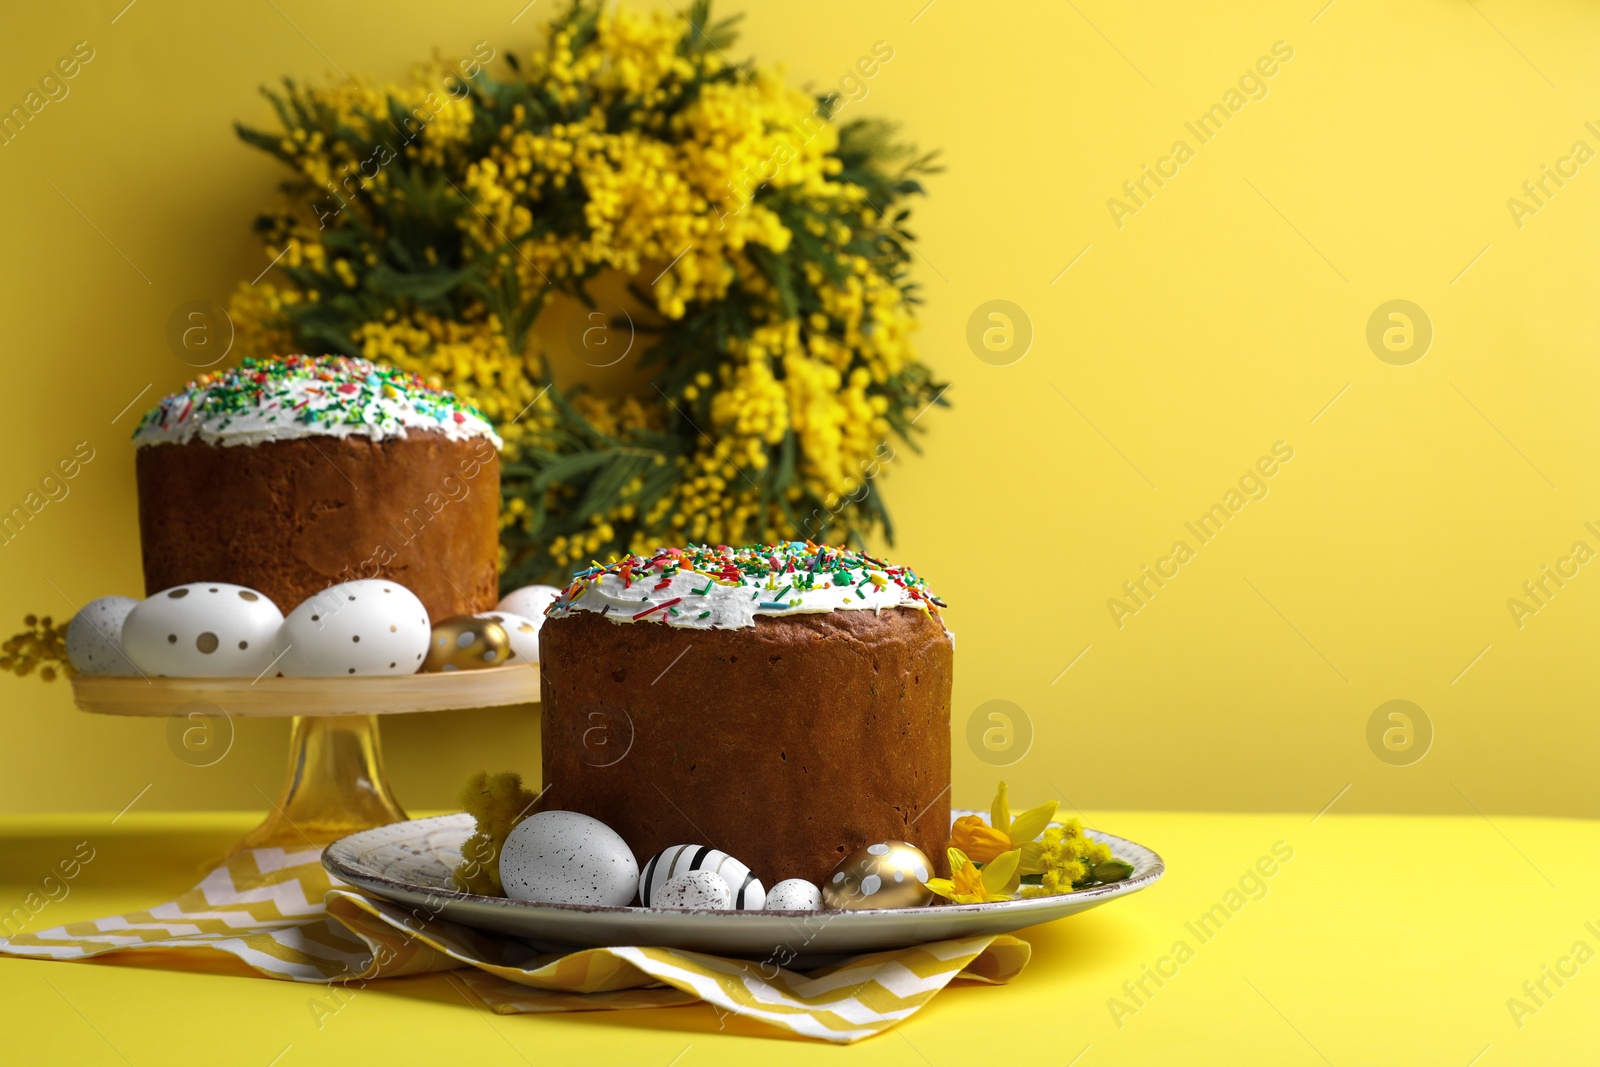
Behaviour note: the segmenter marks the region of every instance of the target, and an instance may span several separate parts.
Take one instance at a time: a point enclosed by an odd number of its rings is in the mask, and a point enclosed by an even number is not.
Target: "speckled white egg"
[[[541,622],[508,612],[497,611],[480,614],[474,617],[498,622],[506,632],[510,642],[511,656],[505,661],[509,664],[526,664],[539,662],[539,647],[538,636]]]
[[[515,590],[500,600],[494,610],[524,617],[534,622],[536,627],[541,626],[545,617],[544,612],[562,591],[556,587],[547,585],[528,585]]]
[[[764,887],[745,864],[726,853],[708,846],[690,844],[669,847],[648,861],[641,872],[639,882],[639,900],[644,906],[655,906],[655,896],[668,880],[688,871],[710,871],[718,875],[727,885],[731,907],[741,910],[762,910],[766,896]]]
[[[821,890],[814,884],[803,879],[791,878],[779,882],[767,893],[764,906],[765,910],[808,911],[818,911],[823,908]]]
[[[64,641],[70,663],[78,673],[86,675],[133,675],[137,673],[132,663],[123,652],[121,643],[124,624],[128,614],[141,602],[133,597],[109,596],[96,599],[84,605],[69,623]]]
[[[139,670],[148,675],[174,677],[225,677],[254,679],[267,669],[274,657],[273,640],[284,618],[275,604],[263,594],[246,587],[218,582],[195,582],[157,592],[131,609],[124,621],[121,639],[124,653]]]
[[[635,857],[621,837],[599,820],[574,812],[554,810],[534,813],[514,828],[500,850],[499,868],[502,884],[508,897],[526,901],[623,907],[633,901],[640,874]]]
[[[732,904],[727,884],[718,874],[708,870],[695,870],[681,873],[668,879],[660,885],[652,899],[651,907],[665,909],[728,910]]]
[[[363,579],[331,586],[298,605],[284,620],[277,637],[278,673],[290,677],[329,677],[359,675],[402,675],[416,673],[427,652],[432,628],[424,605],[409,589],[389,579]]]

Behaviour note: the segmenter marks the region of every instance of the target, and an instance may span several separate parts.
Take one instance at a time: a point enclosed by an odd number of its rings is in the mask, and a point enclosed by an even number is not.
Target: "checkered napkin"
[[[331,877],[320,864],[320,850],[262,849],[239,851],[176,900],[141,911],[0,939],[0,955],[76,961],[114,952],[160,950],[181,961],[184,951],[235,956],[265,977],[315,983],[351,982],[463,968],[460,979],[493,1010],[502,1014],[670,1007],[705,1002],[722,1012],[762,1021],[784,1032],[836,1043],[858,1042],[906,1019],[955,978],[999,985],[1022,971],[1031,954],[1027,943],[1009,936],[975,937],[865,955],[803,975],[770,962],[758,963],[665,948],[609,947],[558,955],[539,953],[518,941],[482,932],[360,893]]]

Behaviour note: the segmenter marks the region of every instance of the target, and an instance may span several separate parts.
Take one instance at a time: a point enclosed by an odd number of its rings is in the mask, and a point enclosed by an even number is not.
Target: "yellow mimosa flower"
[[[505,567],[521,580],[670,540],[733,544],[803,535],[838,540],[886,527],[877,479],[918,413],[943,400],[943,388],[915,356],[915,295],[902,267],[912,255],[898,224],[917,183],[903,180],[883,203],[863,184],[922,171],[864,126],[838,121],[778,68],[728,61],[731,19],[695,25],[673,11],[636,12],[597,0],[574,0],[512,68],[485,45],[457,61],[433,59],[391,85],[362,79],[329,86],[290,85],[273,96],[282,128],[241,133],[291,168],[295,188],[263,221],[264,261],[292,268],[240,286],[231,309],[240,354],[259,355],[347,346],[447,387],[485,412],[505,439]],[[541,311],[551,292],[587,302],[588,286],[639,279],[643,314],[663,366],[619,391],[557,388],[543,355],[563,323]],[[1026,841],[1021,829],[974,820],[960,833],[978,864]],[[549,479],[554,464],[603,450],[611,459]],[[740,329],[708,328],[724,319],[718,305],[736,309]]]

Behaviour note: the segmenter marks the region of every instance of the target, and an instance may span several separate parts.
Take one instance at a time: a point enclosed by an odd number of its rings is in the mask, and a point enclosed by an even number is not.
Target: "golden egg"
[[[496,611],[481,614],[475,617],[497,622],[506,630],[511,644],[511,652],[507,661],[513,664],[534,663],[539,662],[539,622],[516,614]]]
[[[824,907],[834,910],[889,909],[925,906],[931,903],[933,895],[923,884],[934,875],[934,865],[922,851],[908,842],[894,840],[867,845],[855,851],[837,866],[821,886]]]
[[[454,616],[442,620],[432,626],[428,651],[421,669],[426,672],[436,672],[477,669],[497,666],[506,662],[511,653],[511,640],[505,628],[497,621],[469,616]]]

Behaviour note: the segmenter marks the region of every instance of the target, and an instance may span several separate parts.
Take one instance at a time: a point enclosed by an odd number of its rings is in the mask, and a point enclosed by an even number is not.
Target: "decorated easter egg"
[[[653,895],[651,907],[673,909],[728,910],[731,906],[731,898],[727,884],[719,874],[709,870],[692,870],[680,873],[664,881]]]
[[[908,842],[895,840],[871,844],[856,850],[838,865],[821,887],[822,900],[827,908],[837,910],[855,910],[925,906],[932,901],[932,893],[923,885],[933,875],[933,864],[921,850]]]
[[[732,908],[740,910],[759,910],[763,908],[766,894],[763,886],[746,865],[726,853],[708,846],[694,845],[676,845],[668,848],[646,863],[639,880],[639,897],[642,905],[653,906],[655,895],[668,880],[684,872],[706,870],[716,873],[727,883]]]
[[[764,910],[810,911],[822,910],[822,895],[817,886],[803,879],[791,878],[779,882],[767,892],[764,906]]]
[[[500,600],[494,610],[520,616],[534,621],[537,625],[542,623],[545,610],[562,591],[554,586],[544,585],[528,585],[515,590]]]
[[[154,594],[131,609],[124,620],[121,637],[122,649],[133,665],[147,675],[174,677],[223,677],[255,679],[267,669],[274,659],[273,640],[284,618],[275,604],[265,595],[245,587],[219,582],[198,582],[174,587]]]
[[[460,615],[443,619],[432,627],[427,654],[421,669],[430,672],[442,672],[492,667],[505,663],[512,653],[512,644],[504,626],[498,621],[476,616]]]
[[[277,672],[290,677],[328,677],[357,675],[412,674],[421,666],[429,648],[430,626],[426,608],[411,591],[389,579],[364,579],[330,586],[300,604],[284,619],[276,640]]]
[[[480,614],[475,618],[494,621],[504,629],[510,642],[510,653],[505,662],[513,664],[529,664],[539,662],[539,646],[538,637],[542,618],[538,621],[507,612],[496,611]]]
[[[508,898],[528,901],[622,907],[632,903],[640,874],[635,857],[621,837],[599,820],[574,812],[555,810],[535,813],[516,825],[500,849],[499,866],[502,885]]]
[[[131,610],[140,603],[137,599],[119,596],[109,596],[96,599],[84,605],[69,623],[66,633],[65,644],[69,661],[78,673],[86,675],[132,675],[137,673],[132,663],[126,656],[121,645],[124,623]]]

